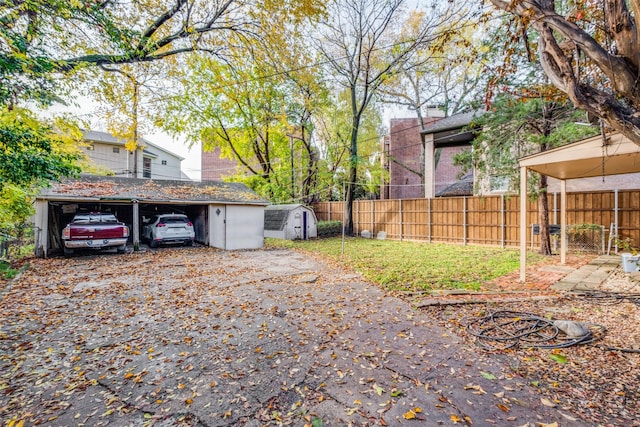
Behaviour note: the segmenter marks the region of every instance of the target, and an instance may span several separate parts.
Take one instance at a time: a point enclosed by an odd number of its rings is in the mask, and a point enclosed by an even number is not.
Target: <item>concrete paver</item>
[[[602,255],[592,260],[586,265],[572,271],[559,281],[550,287],[552,290],[563,291],[574,291],[597,290],[603,282],[605,282],[612,272],[620,266],[620,256]]]

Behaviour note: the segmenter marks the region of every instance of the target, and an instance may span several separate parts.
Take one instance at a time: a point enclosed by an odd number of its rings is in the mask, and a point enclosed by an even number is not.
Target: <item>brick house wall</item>
[[[437,194],[442,190],[457,182],[459,179],[458,175],[462,173],[462,168],[459,166],[454,166],[454,155],[470,148],[470,146],[455,146],[453,147],[445,147],[438,149],[440,152],[435,171],[435,193]]]
[[[402,166],[398,163],[406,165],[415,171],[420,171],[421,144],[419,119],[415,118],[399,118],[390,120],[390,132],[387,146],[385,150],[386,164],[389,172],[388,193],[388,199],[397,199],[418,198],[422,196],[421,177]],[[425,119],[425,126],[430,126],[440,118],[429,117]]]
[[[383,189],[381,197],[388,199],[406,199],[422,197],[421,177],[397,163],[409,166],[413,170],[420,171],[421,148],[420,126],[417,118],[390,119],[390,135],[385,140],[385,150],[386,166],[389,172],[389,183]],[[455,147],[446,147],[438,149],[438,159],[435,171],[435,193],[453,184],[459,180],[458,176],[461,172],[461,168],[453,165],[454,155],[468,148],[467,146],[459,146]],[[425,119],[425,127],[431,126],[441,118],[429,117]]]
[[[222,180],[223,178],[233,174],[237,166],[237,161],[225,158],[221,158],[221,151],[219,147],[215,147],[213,151],[202,151],[201,156],[201,178],[203,181],[214,180]]]

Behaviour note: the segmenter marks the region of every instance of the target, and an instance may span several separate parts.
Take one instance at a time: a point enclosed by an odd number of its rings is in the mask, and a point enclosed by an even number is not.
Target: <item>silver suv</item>
[[[195,236],[194,228],[192,223],[186,215],[180,214],[160,214],[152,216],[143,228],[143,237],[149,241],[149,246],[155,248],[162,244],[174,244],[176,243],[188,245],[193,245]]]

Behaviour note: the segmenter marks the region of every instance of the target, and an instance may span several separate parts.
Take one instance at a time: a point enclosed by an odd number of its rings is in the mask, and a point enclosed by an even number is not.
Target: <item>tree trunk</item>
[[[357,176],[358,150],[357,140],[358,136],[359,120],[358,116],[354,115],[352,131],[351,132],[350,158],[349,165],[349,181],[346,188],[344,219],[346,221],[345,228],[345,235],[354,236],[353,217],[353,203],[355,195],[355,188]]]
[[[548,185],[546,176],[542,174],[539,189],[540,191],[538,199],[538,204],[540,228],[539,238],[540,242],[539,253],[543,255],[552,255],[550,239],[549,218],[548,195],[547,191]]]

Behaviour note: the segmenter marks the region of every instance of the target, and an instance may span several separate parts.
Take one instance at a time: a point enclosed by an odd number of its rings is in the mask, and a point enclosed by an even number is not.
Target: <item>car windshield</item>
[[[91,214],[79,214],[75,216],[72,222],[75,224],[80,224],[103,223],[118,223],[116,216],[112,214],[89,213]]]

